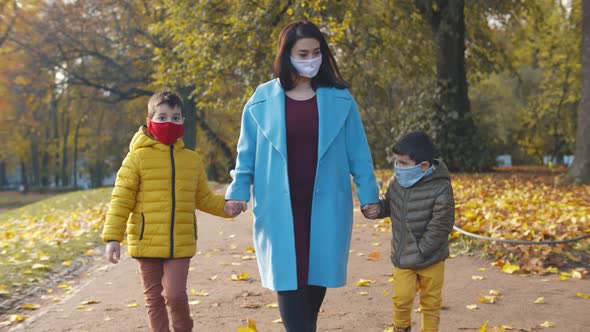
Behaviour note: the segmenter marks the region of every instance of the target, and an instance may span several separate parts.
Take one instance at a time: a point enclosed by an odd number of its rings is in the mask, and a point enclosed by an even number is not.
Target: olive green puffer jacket
[[[395,267],[407,269],[419,269],[429,266],[445,259],[449,256],[448,237],[454,224],[454,198],[448,169],[442,161],[435,160],[433,173],[425,177],[409,188],[403,188],[393,176],[385,195],[381,200],[381,209],[380,218],[391,216],[393,237],[392,242],[391,261]]]

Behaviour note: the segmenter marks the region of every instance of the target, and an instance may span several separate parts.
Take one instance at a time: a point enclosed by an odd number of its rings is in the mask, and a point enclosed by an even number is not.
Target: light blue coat
[[[250,201],[250,186],[253,186],[254,242],[258,264],[263,286],[278,291],[297,289],[297,279],[293,219],[291,206],[288,173],[285,114],[285,93],[277,78],[259,86],[243,109],[241,130],[237,148],[236,168],[231,173],[233,180],[226,193],[226,200]],[[356,187],[357,194],[362,205],[379,202],[378,193],[370,151],[355,100],[347,90],[321,87],[316,90],[319,116],[318,159],[312,206],[308,284],[328,287],[340,287],[345,285],[350,243],[353,223],[353,205],[350,175],[352,174]]]

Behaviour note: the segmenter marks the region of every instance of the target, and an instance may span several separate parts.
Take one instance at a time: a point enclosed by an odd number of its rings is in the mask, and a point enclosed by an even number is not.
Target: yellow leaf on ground
[[[40,305],[38,304],[24,304],[20,306],[22,307],[20,308],[25,309],[32,310],[36,310],[40,308]]]
[[[572,278],[575,279],[583,279],[583,276],[581,272],[574,270],[572,270]]]
[[[61,283],[63,284],[59,284],[57,287],[61,289],[69,289],[69,285],[65,283]]]
[[[217,280],[218,279],[218,275],[215,275],[209,278],[211,280]]]
[[[20,322],[24,321],[27,317],[27,316],[16,314],[12,314],[10,317],[10,321],[13,322]]]
[[[247,247],[246,247],[245,251],[249,253],[253,253],[255,252],[255,248],[251,246]]]
[[[371,280],[361,279],[357,282],[356,281],[356,286],[362,287],[363,286],[369,286],[375,281]]]
[[[467,305],[466,308],[470,310],[478,309],[478,306],[475,304],[469,304],[471,305]]]
[[[474,280],[482,280],[486,278],[483,276],[482,276],[475,275],[471,277],[473,281]]]
[[[193,289],[191,289],[191,293],[192,295],[204,297],[209,295],[209,293],[205,292],[198,292]]]
[[[245,255],[247,256],[242,256],[241,259],[244,260],[255,260],[256,258],[256,256],[252,255]]]
[[[44,264],[37,263],[32,266],[33,271],[34,270],[49,270],[50,268],[49,266]]]
[[[576,295],[581,298],[590,299],[590,293],[577,292]]]
[[[82,305],[97,304],[100,302],[97,300],[91,299],[93,300],[90,300],[84,301],[80,303]]]
[[[369,294],[369,293],[365,291],[360,291],[362,292],[357,292],[358,295],[365,296]]]
[[[496,299],[496,296],[494,295],[485,295],[485,296],[478,298],[478,301],[482,303],[491,304],[495,303]]]
[[[545,304],[544,297],[540,297],[536,299],[533,303],[536,304]]]
[[[487,330],[487,325],[489,321],[486,321],[480,328],[479,332],[486,332]]]
[[[189,305],[195,305],[200,304],[200,300],[191,300],[193,301],[189,301]]]
[[[514,264],[507,263],[502,266],[502,271],[505,273],[512,274],[517,271],[521,269],[520,268],[519,266]]]
[[[487,271],[487,268],[478,268],[477,270],[481,272],[486,271]]]
[[[61,265],[66,266],[71,266],[72,262],[71,260],[67,260],[61,263],[63,264]]]
[[[271,304],[267,304],[266,307],[269,308],[278,308],[278,303],[269,303]]]
[[[249,276],[247,272],[244,272],[238,275],[234,274],[230,277],[230,280],[235,281],[242,281],[248,279],[248,275]]]
[[[557,277],[557,280],[560,281],[564,281],[568,280],[568,276],[566,275],[559,275],[561,276]]]
[[[501,294],[502,293],[498,290],[494,290],[493,289],[489,290],[488,294],[491,295],[496,295],[496,296]]]
[[[550,321],[546,321],[541,324],[539,325],[542,327],[555,327],[555,323]]]
[[[281,324],[283,323],[281,318],[277,319],[276,319],[271,322],[273,323]]]
[[[136,303],[130,303],[132,304],[127,304],[127,307],[130,308],[134,308],[138,307],[138,304]]]

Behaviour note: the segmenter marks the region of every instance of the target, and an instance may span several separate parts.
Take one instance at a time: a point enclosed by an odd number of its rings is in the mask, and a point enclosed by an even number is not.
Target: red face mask
[[[166,145],[170,145],[183,136],[184,132],[184,124],[177,124],[170,122],[158,122],[148,121],[148,130],[157,140]]]

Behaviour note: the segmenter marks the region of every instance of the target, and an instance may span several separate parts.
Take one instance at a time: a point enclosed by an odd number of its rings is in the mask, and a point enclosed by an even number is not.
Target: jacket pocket
[[[193,214],[193,219],[194,235],[194,239],[197,240],[197,231],[196,216],[194,212]]]
[[[143,211],[141,214],[141,229],[139,237],[140,242],[143,238],[145,226],[145,219]]]

